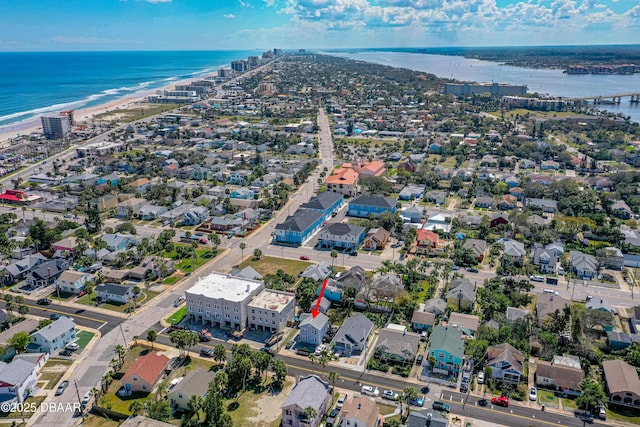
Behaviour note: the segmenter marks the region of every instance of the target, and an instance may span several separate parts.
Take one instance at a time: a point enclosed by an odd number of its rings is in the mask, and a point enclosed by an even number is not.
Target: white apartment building
[[[241,330],[247,328],[248,306],[249,302],[264,289],[264,283],[256,281],[244,279],[219,273],[213,273],[208,276],[199,279],[196,284],[185,292],[187,307],[187,314],[192,321],[200,322],[223,328],[230,328]]]
[[[256,329],[268,330],[272,332],[280,332],[284,330],[288,321],[293,319],[295,306],[295,295],[292,293],[274,290],[265,289],[252,300],[248,305],[249,312],[248,323],[250,328]]]
[[[41,116],[41,122],[44,134],[46,138],[51,139],[58,139],[63,138],[70,134],[72,129],[71,123],[68,117],[58,114],[49,114],[47,115]]]

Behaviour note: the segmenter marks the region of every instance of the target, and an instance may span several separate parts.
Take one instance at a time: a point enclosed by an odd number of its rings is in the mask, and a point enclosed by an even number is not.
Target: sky
[[[0,3],[0,51],[161,50],[231,50],[283,48],[288,49],[306,48],[311,49],[397,47],[493,46],[640,44],[640,1],[636,0],[261,0],[5,0]]]

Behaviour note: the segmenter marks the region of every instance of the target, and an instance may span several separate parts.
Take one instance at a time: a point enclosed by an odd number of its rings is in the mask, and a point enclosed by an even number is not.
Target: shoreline
[[[88,107],[83,107],[76,109],[74,114],[76,122],[76,126],[82,124],[91,119],[93,115],[102,114],[112,110],[125,109],[137,103],[145,102],[147,97],[154,94],[159,90],[168,90],[178,85],[185,84],[204,79],[213,75],[213,73],[209,73],[198,77],[191,77],[186,79],[174,81],[163,86],[142,91],[96,105]],[[12,124],[0,126],[0,147],[5,147],[15,138],[29,135],[35,132],[42,132],[41,115],[36,117],[31,118]]]

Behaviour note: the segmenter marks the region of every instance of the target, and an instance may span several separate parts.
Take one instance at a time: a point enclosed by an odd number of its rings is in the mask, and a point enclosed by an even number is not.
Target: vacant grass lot
[[[94,336],[96,334],[86,331],[79,331],[76,335],[77,338],[76,343],[80,346],[79,351],[81,351],[85,349],[85,348]]]
[[[170,111],[179,107],[181,105],[175,104],[147,104],[145,103],[129,109],[122,109],[114,110],[100,114],[94,116],[97,119],[104,119],[108,120],[116,114],[121,115],[121,118],[117,120],[119,122],[128,123],[148,117],[163,113],[163,112]]]
[[[305,261],[286,259],[278,258],[274,257],[262,256],[260,260],[255,260],[252,258],[248,259],[239,265],[239,270],[248,266],[252,267],[257,271],[264,276],[268,274],[276,274],[278,270],[282,269],[285,273],[296,276],[307,268],[307,266],[313,263]]]

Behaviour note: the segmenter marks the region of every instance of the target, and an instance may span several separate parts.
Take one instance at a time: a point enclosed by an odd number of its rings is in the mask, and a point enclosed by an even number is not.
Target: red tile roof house
[[[121,382],[127,391],[138,392],[146,392],[150,393],[159,381],[165,374],[165,369],[169,363],[170,359],[166,356],[153,352],[140,357],[121,379]]]

